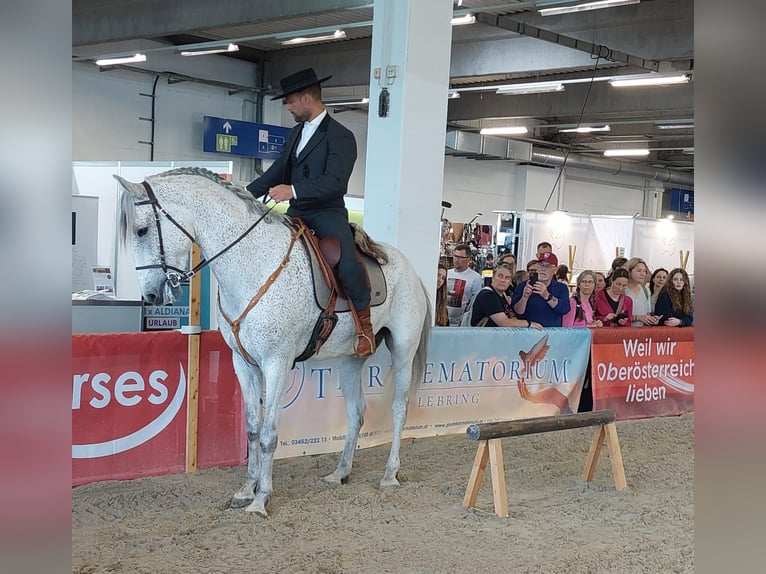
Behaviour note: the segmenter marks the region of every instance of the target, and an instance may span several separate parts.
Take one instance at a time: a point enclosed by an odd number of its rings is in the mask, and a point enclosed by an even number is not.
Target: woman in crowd
[[[679,267],[669,272],[667,281],[658,295],[655,312],[662,317],[661,325],[669,326],[689,326],[693,324],[693,312],[690,281],[687,272]]]
[[[569,270],[567,266],[562,264],[557,267],[556,274],[556,280],[565,284],[568,285],[569,279]]]
[[[632,257],[626,264],[629,276],[627,286],[625,290],[625,295],[631,299],[633,303],[633,310],[631,318],[631,326],[637,327],[646,326],[653,326],[658,324],[660,318],[652,314],[652,307],[651,294],[649,290],[645,285],[648,274],[648,267],[643,259],[636,257]]]
[[[502,327],[532,327],[536,329],[543,329],[539,323],[516,318],[511,307],[511,298],[505,294],[510,285],[513,271],[510,265],[503,263],[498,263],[494,270],[491,287],[480,290],[472,304],[471,326]]]
[[[605,278],[607,288],[610,284],[613,273],[620,268],[624,268],[624,267],[628,260],[624,257],[616,257],[613,261],[610,269]]]
[[[602,322],[594,317],[596,277],[594,272],[590,270],[583,270],[578,277],[574,294],[570,299],[570,311],[563,318],[562,326],[567,327],[602,327]]]
[[[596,280],[596,285],[595,292],[597,293],[602,290],[606,287],[606,279],[604,274],[600,272],[596,272],[594,273]]]
[[[510,252],[506,252],[498,258],[498,264],[503,263],[509,266],[512,270],[512,276],[515,275],[517,266],[516,263],[516,258],[514,254]],[[508,288],[507,295],[512,297],[513,291],[518,283],[512,279],[510,287]],[[491,287],[491,278],[489,284]]]
[[[447,309],[447,287],[446,280],[448,271],[445,265],[440,262],[438,266],[436,302],[435,317],[435,326],[449,326],[449,321]]]
[[[633,313],[632,300],[624,295],[624,291],[628,283],[629,277],[628,271],[623,268],[616,268],[611,275],[611,281],[608,287],[596,294],[596,318],[602,321],[604,326],[610,326],[621,327],[630,326],[630,318]]]
[[[655,308],[658,295],[665,284],[669,272],[663,268],[657,268],[652,274],[649,283],[649,289],[651,294],[652,310]]]

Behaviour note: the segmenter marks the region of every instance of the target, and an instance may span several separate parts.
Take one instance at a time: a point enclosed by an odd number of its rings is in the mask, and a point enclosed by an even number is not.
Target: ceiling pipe
[[[694,186],[694,174],[663,168],[658,168],[636,163],[598,157],[590,157],[583,154],[570,153],[565,163],[568,167],[609,172],[615,175],[626,175],[643,177],[653,181],[678,185],[690,188]],[[537,148],[533,148],[530,159],[531,163],[542,165],[562,166],[564,162],[565,153],[560,151]]]

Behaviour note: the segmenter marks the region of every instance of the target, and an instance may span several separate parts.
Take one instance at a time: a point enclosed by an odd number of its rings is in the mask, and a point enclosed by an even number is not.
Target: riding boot
[[[363,309],[357,311],[354,317],[357,335],[357,340],[355,348],[355,354],[359,357],[366,357],[372,355],[375,351],[375,336],[371,324],[370,307],[369,305]]]

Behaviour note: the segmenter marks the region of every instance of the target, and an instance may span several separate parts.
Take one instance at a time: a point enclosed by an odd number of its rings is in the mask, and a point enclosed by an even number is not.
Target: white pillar
[[[644,191],[644,202],[642,215],[645,217],[656,218],[660,218],[662,215],[662,206],[664,189],[658,186],[654,187],[647,186]]]
[[[440,215],[443,186],[451,34],[452,0],[375,0],[373,25],[364,212],[365,229],[375,239],[394,245],[403,252],[414,265],[430,294],[434,300],[439,250]],[[387,92],[387,110],[381,110],[381,93]]]

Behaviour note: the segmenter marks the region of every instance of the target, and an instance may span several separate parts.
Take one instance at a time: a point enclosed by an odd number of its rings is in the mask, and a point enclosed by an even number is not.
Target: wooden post
[[[679,253],[680,261],[680,265],[681,269],[686,270],[687,265],[689,256],[690,254],[690,250],[680,250]]]
[[[489,445],[490,471],[491,472],[493,496],[495,514],[500,517],[508,517],[508,508],[504,466],[503,461],[501,439],[493,439],[488,441]]]
[[[187,369],[188,375],[187,398],[187,425],[186,448],[186,472],[193,472],[197,470],[198,409],[199,399],[198,395],[199,385],[199,365],[200,333],[188,334],[188,358]],[[196,274],[190,281],[189,294],[189,326],[200,326],[200,301],[201,279],[200,274]],[[192,246],[191,264],[192,268],[201,260],[201,253],[199,248],[196,244]]]

